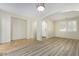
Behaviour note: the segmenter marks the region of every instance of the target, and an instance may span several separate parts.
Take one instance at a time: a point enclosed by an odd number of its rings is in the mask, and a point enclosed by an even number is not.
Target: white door
[[[26,37],[26,21],[21,19],[16,18],[12,18],[12,40],[21,39],[27,38]]]

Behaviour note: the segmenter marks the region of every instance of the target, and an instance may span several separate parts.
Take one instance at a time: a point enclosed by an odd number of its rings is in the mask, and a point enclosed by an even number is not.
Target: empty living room
[[[79,56],[79,3],[0,3],[0,56]]]

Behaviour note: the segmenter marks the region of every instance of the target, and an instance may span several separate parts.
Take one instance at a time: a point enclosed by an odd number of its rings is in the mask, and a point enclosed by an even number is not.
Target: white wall
[[[47,33],[47,38],[50,38],[55,36],[54,29],[54,22],[50,20],[48,20],[46,21],[47,25],[47,31],[46,29]]]
[[[12,18],[12,40],[21,39],[27,38],[26,37],[26,32],[27,34],[26,29],[26,24],[27,26],[26,22],[27,21],[22,19],[16,18]]]
[[[1,17],[0,17],[0,42],[1,42]],[[1,16],[1,15],[0,15]]]
[[[36,19],[32,20],[31,25],[32,25],[31,29],[32,27],[31,31],[32,35],[32,38],[36,39],[36,34],[37,28],[36,30],[37,26],[37,21],[36,20],[38,19],[34,20]]]
[[[29,18],[27,21],[27,26],[26,24],[27,28],[27,34],[26,35],[27,39],[32,39],[33,37],[32,25],[33,21],[32,23],[32,19]]]
[[[79,18],[71,18],[73,19],[68,19],[56,21],[55,24],[55,31],[56,37],[68,38],[75,39],[79,39]],[[65,32],[60,32],[59,29],[59,22],[62,21],[73,21],[71,20],[76,20],[77,22],[77,31],[75,32],[67,32],[69,31]]]
[[[0,39],[0,43],[9,42],[10,42],[11,36],[11,16],[10,15],[6,13],[0,12],[0,32],[1,36]]]

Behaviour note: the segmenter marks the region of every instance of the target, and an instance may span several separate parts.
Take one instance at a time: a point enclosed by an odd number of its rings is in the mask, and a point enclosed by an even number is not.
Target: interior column
[[[42,20],[39,16],[39,19],[37,19],[37,40],[42,41]]]

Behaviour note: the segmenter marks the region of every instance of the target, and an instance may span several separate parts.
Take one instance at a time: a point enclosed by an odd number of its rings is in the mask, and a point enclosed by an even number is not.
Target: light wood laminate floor
[[[5,45],[1,48],[5,48],[4,50],[1,50],[5,52],[0,55],[13,56],[79,56],[79,40],[68,39],[58,38],[51,38],[49,39],[44,39],[43,41],[29,40],[18,40],[10,43],[2,44],[3,45]],[[1,46],[0,44],[0,48]]]

